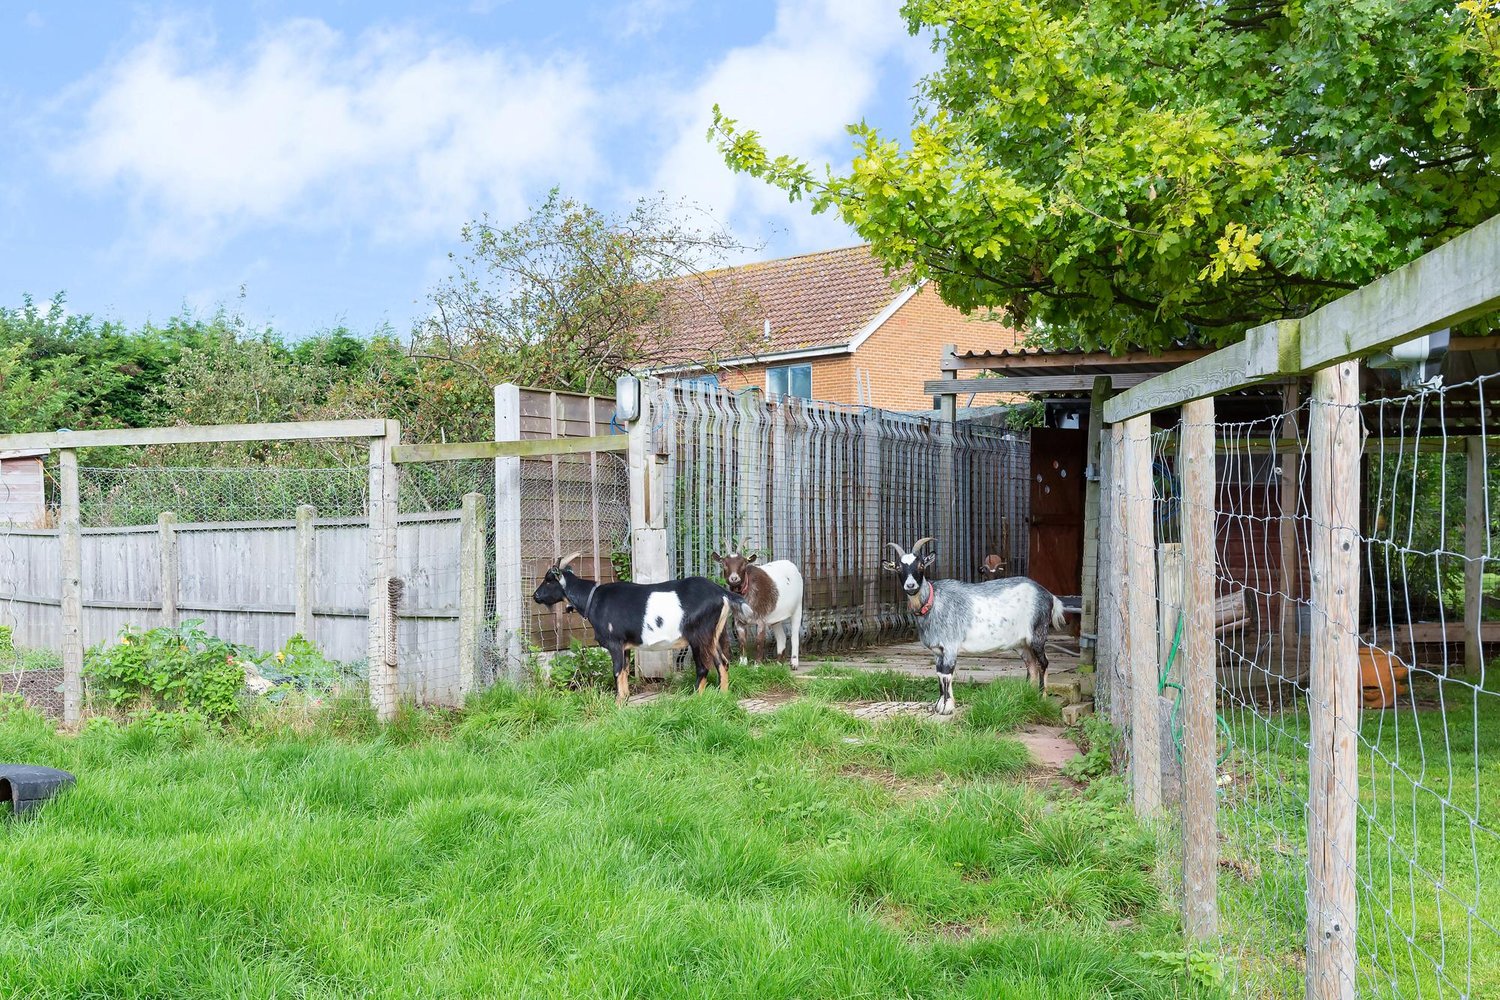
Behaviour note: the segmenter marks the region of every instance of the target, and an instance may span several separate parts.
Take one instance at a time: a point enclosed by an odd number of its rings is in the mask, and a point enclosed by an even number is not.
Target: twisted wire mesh
[[[1292,996],[1301,990],[1307,914],[1310,707],[1308,694],[1310,607],[1306,572],[1310,513],[1304,488],[1309,457],[1305,428],[1310,408],[1305,402],[1299,408],[1258,420],[1219,423],[1216,428],[1215,653],[1219,721],[1215,746],[1190,748],[1188,752],[1213,753],[1219,762],[1219,825],[1221,833],[1221,904],[1228,948],[1237,955],[1240,985],[1245,992]]]
[[[1500,388],[1500,375],[1455,385],[1428,385],[1396,397],[1370,400],[1359,406],[1368,437],[1361,541],[1363,624],[1358,640],[1366,671],[1376,670],[1374,698],[1366,675],[1366,710],[1358,734],[1359,784],[1357,799],[1358,990],[1367,995],[1401,997],[1476,997],[1500,995],[1500,689],[1480,622],[1496,619],[1495,538],[1500,511],[1500,465],[1492,461],[1490,402]],[[1456,654],[1467,622],[1475,628],[1467,659]]]

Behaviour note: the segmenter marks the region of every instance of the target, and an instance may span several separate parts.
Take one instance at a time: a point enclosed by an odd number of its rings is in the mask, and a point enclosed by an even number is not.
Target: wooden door
[[[1035,428],[1031,432],[1031,520],[1029,550],[1029,576],[1056,596],[1073,596],[1081,593],[1085,483],[1086,431],[1071,429]]]

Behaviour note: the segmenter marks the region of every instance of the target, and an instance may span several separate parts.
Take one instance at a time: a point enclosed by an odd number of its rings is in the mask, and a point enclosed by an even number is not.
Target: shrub
[[[356,676],[356,672],[343,662],[328,658],[312,643],[300,634],[293,634],[279,651],[259,658],[257,668],[262,676],[279,686],[267,695],[273,702],[283,700],[289,688],[320,693],[330,692]]]
[[[1083,752],[1063,767],[1063,774],[1077,781],[1090,781],[1111,773],[1113,766],[1113,757],[1120,735],[1107,718],[1099,715],[1087,715],[1082,718],[1081,730],[1075,737]]]
[[[84,672],[102,698],[113,708],[146,700],[164,708],[197,710],[216,722],[239,712],[239,693],[245,682],[244,662],[253,660],[248,652],[204,631],[202,619],[192,619],[175,628],[162,627],[144,631],[129,625],[120,631],[117,645],[92,647],[85,656]]]
[[[549,684],[556,688],[570,690],[614,690],[614,680],[612,659],[608,651],[601,647],[585,645],[575,638],[567,651],[558,651],[551,659]]]

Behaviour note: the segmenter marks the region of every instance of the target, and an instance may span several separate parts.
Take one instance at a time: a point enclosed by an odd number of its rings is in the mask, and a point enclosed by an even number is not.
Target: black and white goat
[[[1028,679],[1044,692],[1048,663],[1045,647],[1049,627],[1062,628],[1065,623],[1063,603],[1034,581],[1024,577],[999,578],[975,584],[952,580],[930,580],[926,574],[937,558],[933,552],[921,557],[920,551],[934,539],[921,538],[909,553],[894,543],[887,543],[897,557],[882,564],[886,570],[897,574],[917,621],[918,640],[935,653],[935,666],[939,676],[940,695],[934,712],[947,716],[955,711],[951,687],[958,654],[1018,650],[1027,668]]]
[[[629,692],[627,652],[632,649],[659,650],[690,648],[695,661],[700,693],[706,685],[710,667],[717,668],[720,688],[727,691],[729,657],[727,628],[735,609],[743,605],[743,599],[701,576],[654,584],[615,582],[602,584],[577,576],[568,566],[580,553],[574,553],[550,566],[533,596],[534,601],[549,608],[563,602],[580,612],[593,628],[597,643],[611,654],[619,702],[627,700]]]
[[[778,657],[790,645],[790,666],[795,670],[799,665],[799,652],[803,610],[803,577],[795,564],[788,560],[778,560],[755,566],[757,555],[742,556],[737,550],[723,556],[714,551],[711,557],[720,564],[730,591],[744,598],[746,606],[743,614],[739,614],[742,663],[748,655],[750,630],[754,629],[756,634],[756,660],[763,660],[765,633],[770,630],[774,638]]]

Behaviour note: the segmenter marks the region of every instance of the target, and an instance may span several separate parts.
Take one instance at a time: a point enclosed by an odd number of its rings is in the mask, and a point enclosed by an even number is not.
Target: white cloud
[[[814,164],[847,162],[851,149],[845,126],[860,119],[875,98],[882,75],[895,63],[908,72],[921,63],[921,44],[910,37],[894,4],[879,11],[867,0],[780,0],[773,31],[757,43],[728,51],[689,92],[675,101],[668,115],[667,128],[674,137],[657,171],[653,185],[703,205],[729,221],[742,236],[765,238],[768,229],[786,228],[794,245],[812,249],[851,243],[849,230],[831,213],[814,218],[805,203],[789,204],[784,194],[762,182],[730,173],[713,145],[705,140],[714,103],[744,128],[757,129],[772,154],[790,153]]]
[[[283,22],[237,53],[225,53],[201,25],[171,22],[85,85],[87,105],[82,129],[55,159],[55,167],[100,190],[119,189],[130,199],[152,255],[189,259],[210,251],[216,241],[244,230],[290,224],[316,230],[356,229],[386,240],[453,235],[460,224],[484,209],[502,216],[517,214],[546,185],[582,183],[595,171],[598,157],[589,136],[597,98],[585,67],[566,59],[538,60],[495,49],[484,50],[400,31],[376,30],[349,38],[315,19]]]
[[[670,17],[681,15],[690,5],[691,0],[632,0],[618,6],[615,12],[623,37],[656,34]]]

